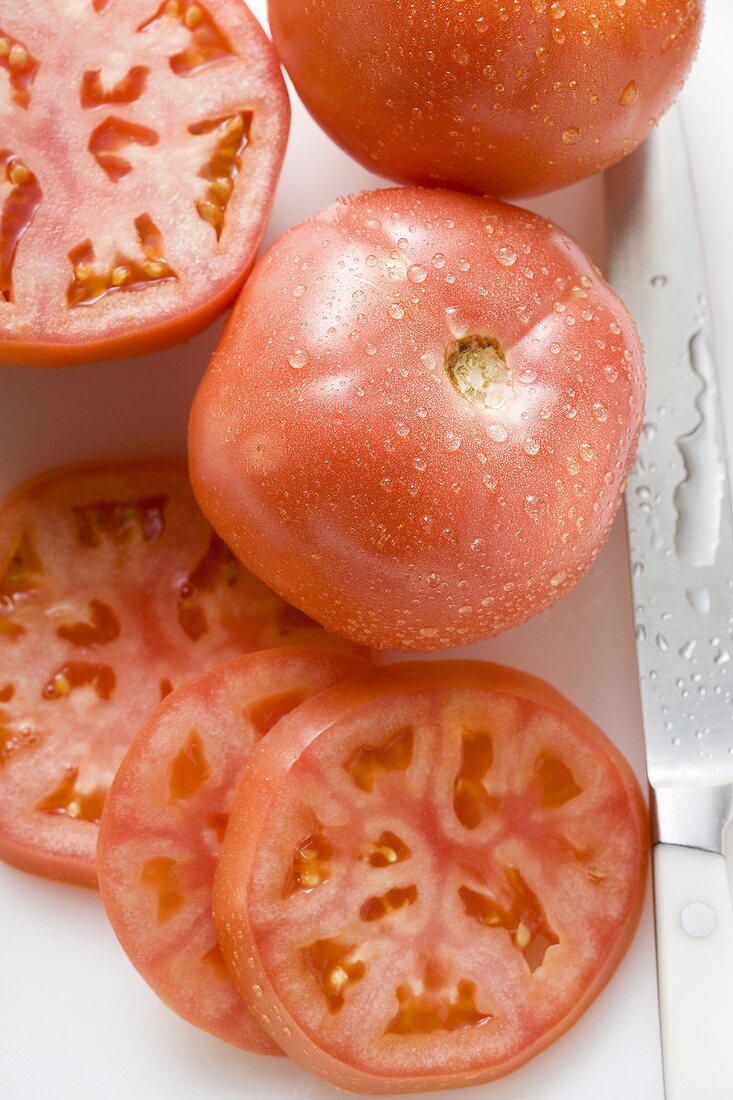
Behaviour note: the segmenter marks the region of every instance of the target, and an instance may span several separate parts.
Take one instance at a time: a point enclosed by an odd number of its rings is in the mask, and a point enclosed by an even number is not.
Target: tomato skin
[[[215,320],[233,303],[252,269],[260,239],[264,230],[264,224],[252,246],[252,254],[245,267],[223,292],[200,306],[167,322],[152,325],[138,331],[107,337],[84,344],[78,343],[57,344],[0,339],[0,366],[15,366],[46,369],[61,368],[154,353],[187,341],[195,336]],[[273,181],[272,194],[276,187]]]
[[[283,236],[264,256],[245,289],[195,398],[189,426],[189,462],[194,490],[205,514],[236,554],[271,586],[326,626],[370,646],[425,650],[465,643],[515,625],[553,602],[583,576],[605,539],[618,505],[640,429],[644,390],[641,347],[629,313],[574,242],[542,218],[506,204],[440,191],[395,189],[361,194],[331,206]],[[507,358],[489,408],[466,399],[449,377],[448,354],[465,337],[498,342]]]
[[[250,759],[237,793],[215,877],[213,908],[218,938],[228,966],[245,1000],[260,1017],[287,1055],[336,1086],[356,1093],[381,1094],[426,1091],[489,1082],[512,1071],[545,1048],[571,1027],[608,982],[634,936],[641,911],[648,864],[648,821],[643,795],[627,762],[594,724],[548,684],[528,674],[482,661],[439,661],[435,662],[401,662],[339,684],[306,702],[298,711],[284,718]],[[620,813],[636,838],[628,870],[628,908],[593,979],[571,1011],[514,1057],[469,1073],[435,1064],[421,1073],[372,1072],[327,1049],[284,1001],[281,972],[277,985],[263,962],[263,948],[270,950],[272,929],[262,930],[258,920],[263,898],[253,896],[253,883],[258,878],[275,818],[285,813],[285,790],[289,770],[347,714],[368,715],[369,708],[413,692],[449,693],[482,687],[554,713],[595,750],[601,749],[619,776],[624,795]],[[404,807],[396,807],[397,821]]]
[[[162,701],[137,735],[116,773],[101,819],[97,855],[100,893],[110,922],[133,966],[170,1008],[196,1026],[236,1046],[258,1053],[279,1054],[280,1050],[256,1022],[229,979],[210,959],[216,942],[211,915],[210,891],[217,859],[216,829],[223,829],[240,773],[255,744],[268,733],[267,725],[282,707],[292,707],[340,679],[360,674],[367,664],[354,655],[308,646],[265,650],[229,660],[181,685]],[[161,858],[174,868],[174,878],[163,878],[164,890],[174,881],[179,892],[175,910],[161,915],[160,898],[144,876]],[[268,716],[261,706],[275,699],[276,711]],[[260,703],[259,721],[251,718]]]
[[[241,0],[205,0],[201,27],[211,23],[226,43],[223,53],[182,75],[174,70],[175,51],[197,46],[194,20],[184,22],[194,0],[180,0],[174,13],[153,0],[130,0],[125,6],[99,4],[90,12],[68,8],[50,13],[44,0],[30,0],[19,9],[0,15],[0,36],[21,44],[37,67],[24,105],[11,98],[0,151],[0,365],[60,367],[146,353],[172,346],[195,335],[231,305],[251,269],[268,218],[287,143],[291,108],[277,57],[258,21]],[[128,265],[162,258],[175,276],[121,290],[113,283],[98,300],[74,304],[69,297],[77,271],[74,250],[91,241],[94,257],[81,263],[108,278]],[[14,187],[3,160],[7,152],[34,176],[43,196],[11,255],[6,237],[19,213],[23,223],[23,190]],[[205,128],[212,119],[221,121],[240,112],[247,116],[246,135],[232,165],[214,151],[219,134]],[[197,210],[216,181],[230,186],[219,234]],[[160,247],[149,251],[136,225],[140,215],[149,215],[161,236]],[[115,80],[123,84],[136,69],[146,74],[130,99],[114,98]],[[98,73],[106,100],[84,103],[85,79]],[[112,179],[104,167],[104,152],[123,159],[123,177]],[[139,143],[126,135],[125,127],[139,127],[153,135]],[[51,116],[58,121],[51,142],[42,121]],[[108,41],[116,42],[115,65],[108,61]],[[6,301],[7,262],[13,294]],[[102,151],[100,163],[92,147],[96,139]],[[116,147],[116,128],[122,128],[121,148]],[[77,44],[72,56],[66,47],[72,39]]]
[[[432,0],[377,0],[366,9],[356,0],[268,0],[273,41],[301,98],[317,122],[347,151],[370,170],[400,182],[500,195],[526,195],[564,186],[610,165],[632,151],[671,103],[688,72],[699,44],[704,0],[650,0],[620,4],[612,0],[576,0],[571,4],[551,4],[549,0],[523,0],[510,6],[499,1],[471,0],[458,6]]]

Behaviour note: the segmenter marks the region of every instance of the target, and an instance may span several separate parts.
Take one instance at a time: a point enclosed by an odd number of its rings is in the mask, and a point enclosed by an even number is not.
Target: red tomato
[[[241,0],[102,0],[56,5],[44,0],[5,4],[0,23],[0,361],[54,366],[151,350],[186,339],[223,310],[235,296],[252,263],[268,214],[287,139],[289,104],[277,61],[262,29]]]
[[[262,259],[243,293],[192,407],[189,454],[194,490],[209,521],[250,569],[318,621],[371,645],[423,650],[472,640],[516,624],[554,601],[584,574],[609,532],[636,443],[644,404],[640,341],[626,309],[579,249],[563,232],[542,218],[505,204],[438,191],[398,189],[363,194],[334,205],[284,235]]]
[[[337,1086],[359,1092],[406,1092],[490,1081],[521,1064],[567,1030],[607,982],[634,934],[644,890],[648,840],[643,796],[626,762],[595,726],[549,686],[525,674],[478,662],[400,664],[327,690],[287,716],[254,753],[236,796],[215,879],[214,915],[221,948],[242,994],[286,1053]]]
[[[616,162],[638,145],[671,103],[688,72],[699,44],[704,0],[463,0],[460,4],[435,0],[310,0],[268,0],[274,42],[301,98],[318,123],[346,150],[370,170],[400,181],[494,194],[527,194],[548,190],[576,181]]]
[[[325,634],[239,566],[197,510],[181,460],[153,459],[85,466],[45,474],[18,490],[0,506],[0,857],[21,867],[53,877],[93,885],[97,827],[107,790],[128,745],[158,701],[176,685],[220,661],[250,650],[297,642],[330,644]]]
[[[211,892],[216,860],[237,781],[252,748],[278,720],[309,697],[345,677],[359,672],[365,663],[349,654],[303,646],[255,653],[224,663],[178,688],[161,703],[130,747],[110,789],[101,821],[97,854],[100,891],[111,923],[131,961],[160,997],[175,1011],[195,1025],[235,1045],[262,1053],[280,1053],[278,1048],[248,1010],[228,974],[216,941],[211,912]]]

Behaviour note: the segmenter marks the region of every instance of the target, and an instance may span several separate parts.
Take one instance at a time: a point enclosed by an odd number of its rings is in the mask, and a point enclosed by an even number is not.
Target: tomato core
[[[495,337],[472,335],[447,343],[445,351],[445,371],[452,385],[465,400],[482,408],[495,409],[501,408],[510,398],[513,390],[513,378],[501,345]]]

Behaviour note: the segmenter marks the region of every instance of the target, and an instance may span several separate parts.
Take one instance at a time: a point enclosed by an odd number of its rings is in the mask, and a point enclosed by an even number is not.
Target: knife
[[[733,909],[723,848],[723,833],[733,813],[733,523],[723,427],[710,326],[704,265],[685,139],[678,109],[673,109],[638,150],[605,174],[610,280],[635,317],[645,349],[647,374],[646,421],[625,497],[646,754],[653,813],[653,861],[659,996],[666,1100],[733,1100]]]

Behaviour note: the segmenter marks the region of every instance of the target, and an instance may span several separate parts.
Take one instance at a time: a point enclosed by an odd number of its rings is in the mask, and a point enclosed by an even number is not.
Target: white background
[[[140,979],[118,946],[95,892],[43,881],[0,864],[0,1096],[5,1100],[324,1100],[337,1092],[286,1061],[247,1055],[197,1031],[168,1011]],[[220,329],[216,326],[186,346],[134,361],[48,372],[6,368],[0,370],[0,492],[33,472],[62,461],[140,451],[183,450],[187,407]],[[643,760],[623,520],[619,519],[591,574],[559,605],[527,624],[471,650],[546,677],[592,717],[629,756],[643,782]],[[510,1078],[476,1089],[496,1100],[662,1100],[651,909],[648,901],[639,933],[611,984],[569,1034]],[[722,388],[729,424],[733,421],[733,294],[729,254],[733,248],[733,209],[730,202],[733,170],[733,96],[731,81],[733,2],[710,0],[702,51],[683,98],[707,256]],[[320,132],[294,97],[290,147],[265,243],[338,195],[380,185],[378,180],[349,160]],[[605,234],[599,178],[530,203],[567,227],[602,266]],[[250,0],[254,12],[264,20],[265,0]]]

